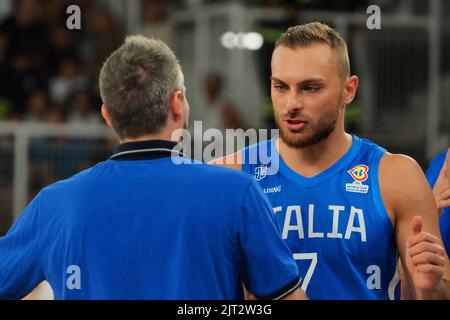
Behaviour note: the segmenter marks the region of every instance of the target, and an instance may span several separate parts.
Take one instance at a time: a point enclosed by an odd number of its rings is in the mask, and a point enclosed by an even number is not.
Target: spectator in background
[[[67,104],[75,92],[86,88],[91,79],[98,79],[98,72],[105,58],[120,45],[123,35],[117,27],[118,23],[105,7],[96,7],[88,0],[50,0],[46,1],[30,0],[18,0],[14,2],[12,14],[0,22],[0,120],[20,120],[30,117],[25,116],[31,94],[38,90],[50,92],[51,104]],[[83,28],[79,31],[67,31],[65,23],[66,14],[65,10],[69,4],[79,5],[83,13]],[[100,100],[97,86],[92,86],[91,93],[94,99]],[[80,70],[76,64],[84,66],[86,70]]]
[[[0,141],[0,154],[2,159],[0,167],[0,234],[4,234],[7,230],[7,226],[9,226],[12,221],[13,213],[13,206],[14,192],[13,179],[14,173],[12,169],[8,164],[13,165],[14,159],[15,142],[13,137],[3,137]]]
[[[40,6],[44,9],[45,14],[44,18],[47,24],[53,26],[57,25],[61,23],[61,18],[66,16],[66,9],[69,5],[74,4],[75,0],[46,0],[40,2]]]
[[[204,106],[203,115],[201,119],[203,122],[203,129],[213,128],[221,130],[243,128],[239,115],[235,106],[226,99],[223,94],[223,79],[221,75],[214,72],[209,72],[204,79]]]
[[[0,96],[2,113],[4,117],[9,120],[22,120],[27,106],[28,97],[35,91],[45,89],[45,79],[47,67],[46,55],[46,51],[48,47],[47,38],[47,30],[43,18],[42,3],[36,0],[18,0],[14,2],[13,13],[0,23]]]
[[[1,89],[1,84],[5,81],[2,81],[2,76],[0,76],[0,121],[5,120],[8,115],[9,111],[11,108],[11,103],[5,96],[6,92],[3,92],[5,91]],[[6,57],[7,45],[7,39],[6,35],[0,33],[0,73],[3,69],[4,71],[4,66]]]
[[[241,122],[239,114],[236,107],[226,99],[223,92],[224,84],[222,76],[215,72],[208,72],[203,79],[203,98],[199,109],[193,111],[193,120],[202,120],[202,129],[204,132],[209,129],[217,129],[224,135],[227,129],[236,129],[241,128],[245,130],[243,123]],[[224,139],[214,138],[213,141],[203,141],[202,135],[199,136],[194,136],[194,144],[203,145],[203,150],[211,150],[211,154],[205,153],[202,158],[195,159],[207,162],[221,155],[223,155],[226,147]],[[243,133],[236,132],[239,142],[244,138]],[[192,144],[191,148],[195,147]]]
[[[109,11],[101,7],[90,7],[85,16],[86,34],[84,42],[83,51],[84,64],[87,65],[89,77],[91,79],[98,79],[98,74],[101,66],[109,54],[119,47],[123,39],[123,34],[118,26],[118,23]]]
[[[55,24],[51,29],[49,35],[49,41],[50,45],[48,49],[48,58],[47,58],[51,74],[58,74],[58,68],[66,57],[72,57],[77,56],[77,51],[76,42],[69,31],[67,29],[65,25],[61,24]]]
[[[28,100],[26,108],[26,113],[23,120],[29,122],[43,122],[47,120],[46,115],[48,104],[48,98],[45,92],[41,90],[38,90],[33,92]]]
[[[93,112],[92,107],[92,101],[90,93],[86,90],[82,90],[77,92],[74,96],[72,105],[70,107],[68,118],[68,122],[72,124],[93,125],[97,125],[101,122],[98,116],[98,112]]]
[[[0,67],[0,98],[7,101],[8,107],[7,114],[9,119],[22,119],[25,109],[26,102],[32,93],[37,90],[44,88],[44,82],[40,74],[33,58],[33,53],[26,51],[17,51],[11,58],[11,63],[7,63]]]
[[[165,42],[171,47],[174,47],[173,34],[173,26],[167,18],[167,2],[160,0],[145,0],[143,3],[143,25],[142,34],[148,37],[152,37],[160,39]]]
[[[65,118],[64,107],[63,105],[54,104],[49,107],[46,113],[46,122],[50,123],[51,124],[61,124],[65,122]]]
[[[0,33],[0,66],[4,64],[6,61],[6,55],[8,47],[8,40],[7,35],[3,34]]]
[[[59,67],[59,71],[57,75],[50,81],[50,89],[51,99],[53,103],[60,104],[64,104],[68,102],[68,101],[76,91],[81,90],[87,88],[88,80],[86,76],[82,74],[74,57],[65,57],[62,61]]]
[[[0,25],[0,34],[6,35],[7,43],[6,58],[7,62],[12,61],[14,56],[19,52],[32,52],[35,57],[43,55],[43,51],[46,46],[43,42],[46,38],[46,29],[42,17],[41,6],[37,0],[18,0],[14,2],[14,11],[12,15],[4,20]]]

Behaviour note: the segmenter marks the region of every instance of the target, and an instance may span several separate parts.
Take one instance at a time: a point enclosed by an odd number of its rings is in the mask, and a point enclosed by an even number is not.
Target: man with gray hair
[[[161,41],[135,36],[126,39],[125,43],[107,59],[100,73],[100,88],[103,102],[102,114],[106,122],[119,136],[121,143],[109,159],[66,180],[58,182],[42,190],[32,201],[5,237],[0,239],[0,299],[20,299],[45,279],[53,287],[55,299],[243,299],[242,284],[258,298],[307,298],[298,287],[300,280],[298,270],[289,250],[279,235],[271,208],[262,191],[251,177],[237,171],[200,164],[192,165],[174,148],[178,141],[170,141],[175,130],[185,128],[189,110],[181,69],[173,52]]]

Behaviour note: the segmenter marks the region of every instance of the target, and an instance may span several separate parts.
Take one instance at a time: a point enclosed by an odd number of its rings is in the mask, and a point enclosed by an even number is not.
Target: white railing
[[[75,139],[96,139],[100,138],[105,140],[116,139],[112,131],[105,126],[56,124],[26,123],[16,123],[0,122],[0,140],[6,138],[12,138],[14,142],[13,147],[13,161],[12,165],[13,175],[13,214],[15,219],[20,214],[27,204],[29,198],[28,191],[29,179],[30,155],[30,147],[32,139],[47,138],[62,138],[60,137]]]

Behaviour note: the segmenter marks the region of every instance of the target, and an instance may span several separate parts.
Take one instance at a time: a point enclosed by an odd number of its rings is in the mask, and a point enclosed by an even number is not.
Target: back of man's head
[[[120,138],[135,138],[143,135],[157,133],[164,127],[169,111],[169,98],[175,90],[184,90],[184,80],[181,68],[175,55],[166,44],[159,40],[147,38],[143,36],[129,36],[121,47],[111,54],[103,65],[100,73],[99,84],[102,101],[106,107],[113,127]]]

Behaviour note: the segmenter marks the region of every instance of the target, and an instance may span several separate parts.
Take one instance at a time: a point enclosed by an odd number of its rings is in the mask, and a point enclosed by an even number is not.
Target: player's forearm
[[[450,300],[450,281],[443,278],[439,281],[439,282],[433,289],[429,290],[416,290],[416,296],[417,300]]]

